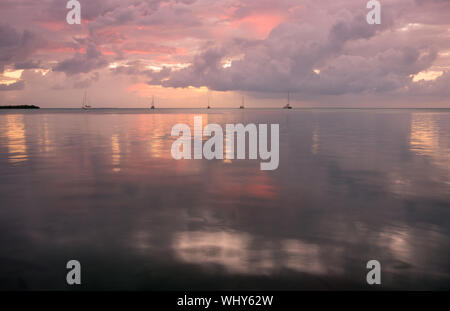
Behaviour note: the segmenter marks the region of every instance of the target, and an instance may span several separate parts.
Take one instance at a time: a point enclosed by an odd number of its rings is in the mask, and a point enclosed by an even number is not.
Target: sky
[[[157,107],[205,107],[209,99],[213,107],[238,107],[244,97],[247,107],[280,107],[286,103],[287,93],[291,93],[291,104],[296,107],[450,107],[450,0],[381,0],[381,25],[368,25],[366,0],[101,0],[80,0],[82,25],[69,25],[66,21],[68,0],[0,0],[0,105],[34,104],[43,107],[80,108],[84,91],[88,91],[89,103],[95,107],[148,107],[154,95]]]

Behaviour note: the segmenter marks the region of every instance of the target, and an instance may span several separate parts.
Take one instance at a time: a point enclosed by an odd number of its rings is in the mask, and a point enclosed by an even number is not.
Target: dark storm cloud
[[[133,61],[135,62],[130,62],[123,66],[121,66],[111,69],[111,72],[115,74],[123,74],[133,76],[144,76],[151,79],[147,83],[150,85],[161,85],[163,79],[168,78],[171,72],[171,69],[167,67],[163,67],[160,71],[150,69],[146,69],[142,63],[138,61]]]
[[[10,84],[0,84],[0,91],[14,91],[21,90],[25,88],[25,84],[23,80]]]
[[[40,61],[27,60],[27,61],[15,63],[14,65],[14,69],[18,70],[23,69],[23,70],[30,69],[37,69],[42,68],[42,65]]]
[[[53,69],[53,71],[58,72],[63,72],[69,76],[78,74],[83,73],[88,73],[93,70],[99,69],[108,65],[107,60],[103,57],[102,53],[98,50],[94,44],[90,43],[87,45],[86,54],[77,53],[74,57],[63,61],[57,64]]]
[[[163,82],[164,86],[171,87],[206,86],[214,90],[227,91],[286,92],[291,91],[317,95],[339,95],[348,93],[379,92],[391,92],[411,86],[413,75],[429,68],[437,58],[438,52],[437,46],[442,45],[438,37],[430,32],[420,45],[413,45],[414,37],[407,32],[399,32],[397,28],[404,24],[404,15],[412,22],[427,15],[439,17],[434,23],[450,23],[444,18],[449,13],[439,13],[434,10],[448,7],[449,1],[434,1],[437,6],[420,1],[401,1],[397,3],[389,2],[384,7],[382,25],[368,25],[365,19],[365,6],[355,10],[341,9],[327,15],[328,20],[319,25],[315,19],[283,23],[276,27],[262,43],[245,50],[244,57],[234,61],[230,67],[223,67],[223,60],[230,56],[230,46],[225,49],[216,47],[208,48],[194,58],[191,65],[184,69],[172,72],[169,79]],[[314,2],[307,1],[310,16],[321,16],[320,7]],[[343,2],[351,6],[349,1],[338,1],[334,4]]]
[[[4,71],[4,67],[11,64],[15,62],[19,62],[24,61],[34,52],[40,47],[44,46],[44,42],[35,34],[27,30],[20,32],[8,25],[0,24],[0,73]]]

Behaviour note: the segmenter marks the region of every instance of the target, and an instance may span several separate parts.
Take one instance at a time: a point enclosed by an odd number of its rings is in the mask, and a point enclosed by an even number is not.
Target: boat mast
[[[83,108],[86,107],[86,100],[87,94],[86,96],[86,91],[85,91],[83,96],[82,105]]]

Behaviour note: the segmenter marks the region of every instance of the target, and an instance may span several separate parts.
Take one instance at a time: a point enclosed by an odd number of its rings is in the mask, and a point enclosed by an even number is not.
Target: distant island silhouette
[[[33,105],[19,105],[15,106],[0,106],[0,109],[40,109],[40,107]]]

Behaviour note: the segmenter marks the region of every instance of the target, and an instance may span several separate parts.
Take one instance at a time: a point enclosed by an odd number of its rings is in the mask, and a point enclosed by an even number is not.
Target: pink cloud
[[[450,2],[437,0],[383,0],[382,5],[382,26],[370,26],[365,22],[366,4],[351,0],[320,1],[308,0],[217,0],[157,0],[153,1],[133,0],[99,0],[83,1],[83,22],[81,26],[70,26],[65,23],[66,8],[61,1],[53,0],[34,1],[28,0],[6,1],[1,4],[0,17],[5,24],[0,27],[0,70],[28,64],[38,64],[42,68],[54,70],[54,75],[32,76],[33,81],[26,81],[17,92],[31,92],[40,87],[39,79],[45,80],[62,73],[66,73],[66,80],[57,82],[71,88],[75,81],[90,81],[91,87],[108,80],[111,85],[121,85],[121,90],[127,92],[127,87],[113,79],[121,79],[122,75],[112,74],[108,65],[112,63],[126,64],[134,62],[161,67],[172,64],[170,72],[164,71],[164,78],[141,68],[127,71],[129,78],[144,83],[161,83],[165,87],[185,88],[190,86],[230,92],[250,92],[259,96],[276,96],[289,90],[307,98],[334,95],[358,94],[362,96],[383,94],[404,97],[420,94],[438,98],[446,95],[443,85],[449,79],[450,57],[446,57],[450,50]],[[437,68],[444,73],[440,78],[422,83],[412,81],[411,75]],[[97,72],[100,78],[91,80],[90,75]]]

